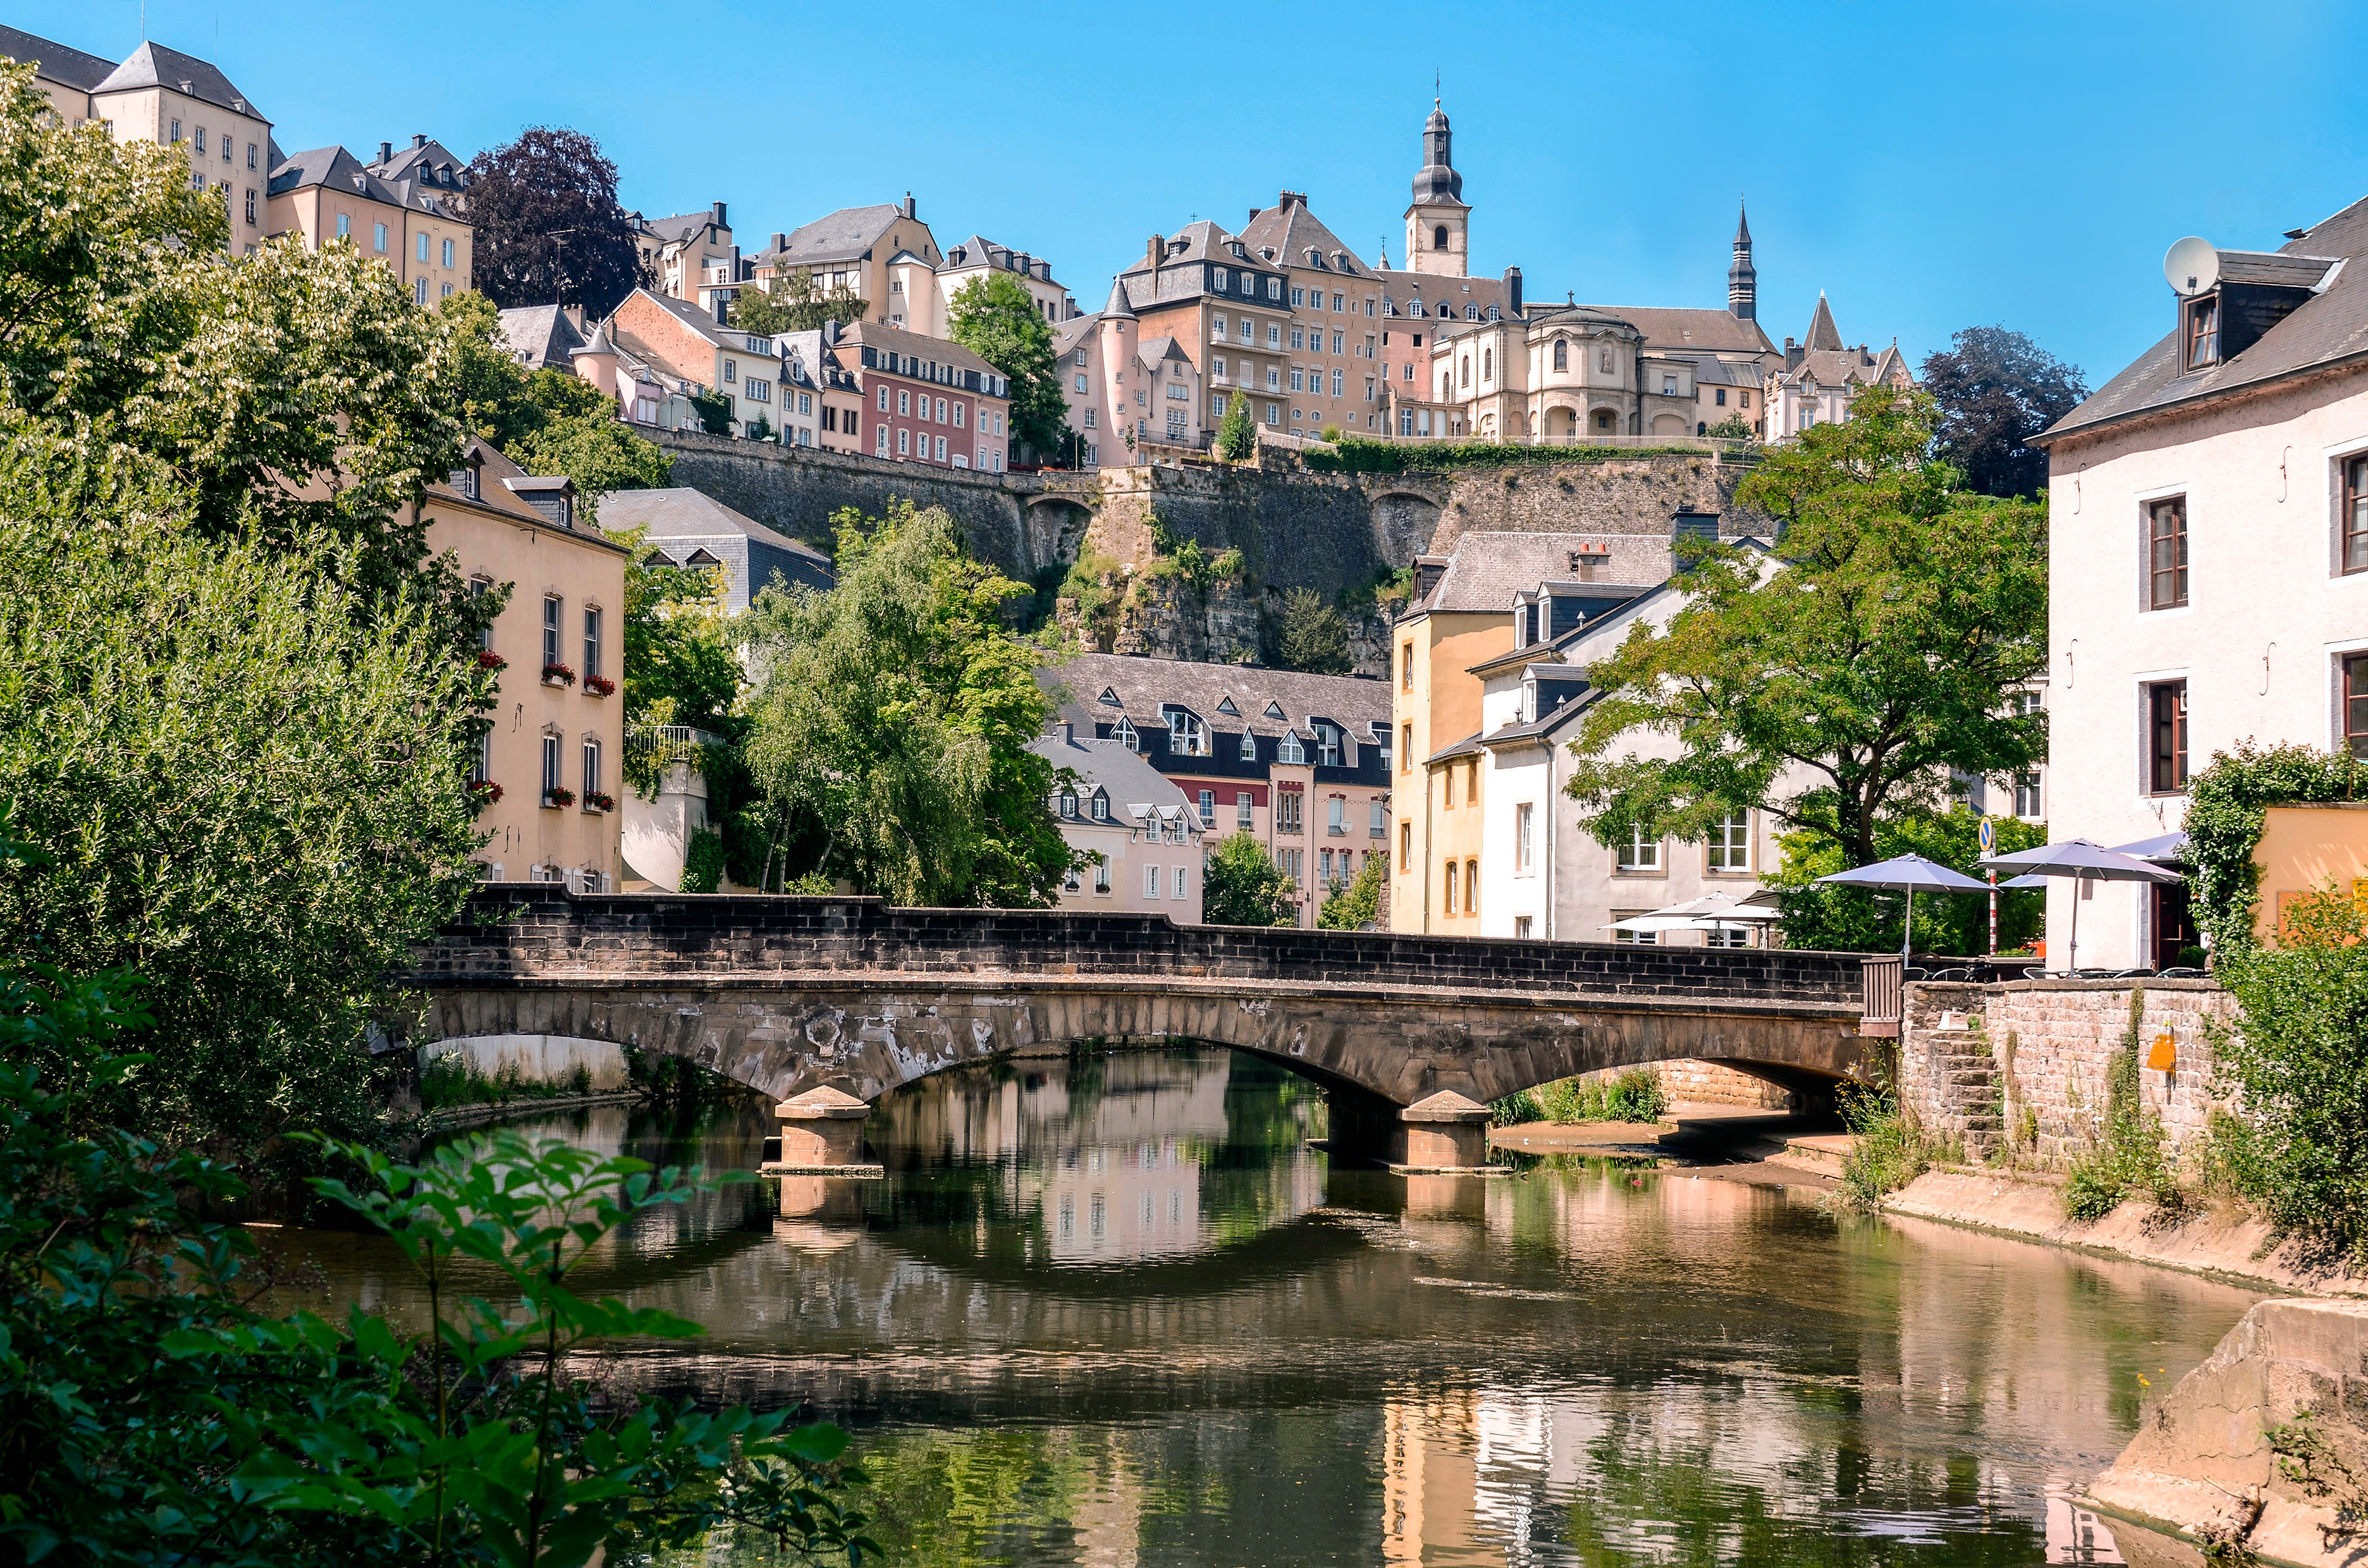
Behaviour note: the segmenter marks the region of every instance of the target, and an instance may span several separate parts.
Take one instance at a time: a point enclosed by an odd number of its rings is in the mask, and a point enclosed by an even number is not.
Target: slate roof
[[[714,216],[712,207],[693,212],[643,221],[648,231],[666,242],[683,242],[712,223]]]
[[[746,609],[753,595],[779,581],[784,586],[806,585],[827,590],[836,583],[831,558],[810,545],[750,518],[693,488],[676,488],[614,491],[601,496],[598,506],[602,527],[611,530],[643,529],[646,542],[677,564],[700,543],[717,547],[710,551],[733,569],[728,605],[734,613]]]
[[[573,369],[569,354],[586,343],[562,308],[555,304],[505,309],[498,312],[501,331],[507,345],[528,369]]]
[[[785,259],[792,266],[860,259],[903,213],[901,206],[892,203],[837,210],[789,233],[779,250],[769,247],[750,260],[760,264]]]
[[[1540,583],[1558,578],[1567,572],[1570,553],[1588,537],[1568,533],[1469,532],[1458,540],[1444,572],[1429,595],[1409,606],[1406,614],[1471,611],[1509,615],[1516,595],[1534,591]],[[1667,540],[1657,540],[1666,558]]]
[[[1668,351],[1706,350],[1714,353],[1774,353],[1778,351],[1756,322],[1742,320],[1721,309],[1602,306],[1595,307],[1631,324],[1643,334],[1646,349]]]
[[[843,330],[841,344],[858,350],[867,346],[882,351],[905,355],[980,373],[985,377],[997,378],[1002,374],[983,358],[955,343],[884,324],[868,322],[848,324]],[[860,364],[860,352],[842,356],[854,363]]]
[[[1511,316],[1509,292],[1502,278],[1458,278],[1381,269],[1373,274],[1381,282],[1386,315],[1410,316],[1413,301],[1420,300],[1426,319],[1436,319],[1439,305],[1448,303],[1454,313],[1450,320],[1463,321],[1465,304],[1476,304],[1484,320],[1491,304],[1497,306],[1501,316]]]
[[[2281,256],[2346,258],[2319,291],[2237,355],[2200,371],[2181,374],[2176,327],[2041,437],[2040,443],[2153,411],[2190,404],[2325,368],[2356,362],[2368,356],[2368,264],[2356,267],[2348,263],[2368,253],[2368,198],[2363,198],[2309,229],[2278,251]]]
[[[1373,744],[1373,722],[1386,733],[1391,716],[1391,690],[1384,681],[1118,654],[1083,653],[1037,669],[1037,682],[1058,700],[1060,716],[1089,733],[1094,722],[1112,723],[1122,713],[1137,729],[1167,727],[1159,707],[1164,702],[1178,705],[1200,716],[1211,730],[1278,738],[1289,729],[1307,740],[1312,719],[1322,718],[1346,728],[1350,744]],[[1115,703],[1102,700],[1105,691],[1118,698]],[[1269,713],[1269,704],[1281,710],[1280,719]]]
[[[1872,385],[1896,374],[1912,378],[1895,345],[1874,355],[1855,347],[1839,350],[1810,350],[1803,353],[1800,363],[1780,373],[1780,383],[1798,385],[1812,378],[1820,385],[1839,386],[1854,380],[1861,385]]]
[[[40,74],[88,93],[116,69],[114,62],[0,24],[0,54],[19,62],[36,63]]]
[[[1024,275],[1042,283],[1052,283],[1050,264],[1047,258],[992,241],[974,233],[948,251],[948,266],[966,269],[976,267],[985,267],[1023,276],[1012,263],[1023,254],[1029,256],[1030,268]],[[964,255],[959,263],[952,262],[952,250],[961,250]]]
[[[1077,776],[1076,794],[1081,801],[1090,799],[1099,788],[1112,801],[1112,817],[1132,827],[1149,815],[1166,821],[1184,820],[1196,836],[1203,831],[1197,811],[1178,785],[1158,771],[1149,760],[1118,740],[1090,738],[1090,725],[1085,736],[1064,735],[1058,728],[1029,744],[1027,750]],[[1095,825],[1082,807],[1073,825]]]
[[[286,156],[273,166],[268,184],[268,194],[275,197],[312,186],[330,187],[389,205],[429,211],[447,210],[438,187],[405,180],[398,186],[373,174],[341,145],[302,151]]]
[[[1345,253],[1356,277],[1370,278],[1372,270],[1314,215],[1300,194],[1286,191],[1276,206],[1261,210],[1247,222],[1238,236],[1253,253],[1275,265],[1301,268],[1310,267],[1305,252],[1312,247],[1320,254],[1325,270],[1334,269],[1334,253]],[[1262,253],[1270,246],[1276,253],[1269,259]]]
[[[415,144],[398,147],[385,163],[371,165],[372,172],[391,181],[418,178],[428,184],[438,183],[432,177],[434,170],[449,165],[457,174],[468,166],[469,160],[457,156],[432,137]]]
[[[1803,346],[1809,352],[1824,351],[1839,352],[1846,347],[1833,318],[1826,295],[1822,290]]]
[[[151,41],[143,42],[136,51],[91,89],[94,94],[162,86],[262,121],[264,117],[213,64]]]

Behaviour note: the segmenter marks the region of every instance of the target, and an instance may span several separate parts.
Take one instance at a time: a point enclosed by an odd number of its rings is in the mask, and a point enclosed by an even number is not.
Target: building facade
[[[1170,236],[1152,236],[1143,257],[1117,280],[1142,339],[1171,338],[1198,369],[1202,393],[1197,418],[1210,430],[1221,424],[1235,399],[1247,398],[1258,425],[1278,435],[1287,428],[1291,357],[1287,344],[1293,319],[1285,271],[1253,252],[1243,240],[1202,220]]]
[[[266,222],[268,234],[298,233],[308,251],[343,243],[393,268],[416,304],[426,307],[472,286],[472,229],[456,214],[458,187],[440,187],[425,176],[435,170],[416,164],[392,182],[372,173],[340,145],[298,153],[284,159],[271,172]]]
[[[1873,352],[1865,345],[1845,345],[1822,292],[1804,342],[1785,338],[1781,364],[1769,371],[1764,396],[1768,412],[1768,440],[1793,438],[1816,425],[1842,422],[1861,392],[1878,383],[1904,390],[1913,384],[1913,377],[1896,345]]]
[[[471,440],[461,466],[428,490],[422,508],[431,552],[450,552],[472,586],[487,593],[508,584],[509,599],[484,638],[480,657],[498,671],[498,699],[471,769],[471,787],[484,802],[476,826],[491,836],[476,857],[486,881],[565,881],[579,891],[616,891],[626,872],[620,848],[624,732],[622,679],[625,551],[579,515],[569,481],[531,477],[486,442]]]
[[[1073,441],[1073,460],[1078,467],[1121,466],[1149,461],[1155,449],[1193,450],[1206,448],[1213,427],[1201,417],[1205,404],[1200,370],[1180,342],[1166,335],[1144,335],[1120,284],[1115,282],[1105,310],[1065,322],[1055,331],[1054,347]]]
[[[1009,381],[984,359],[956,344],[869,321],[846,327],[836,351],[856,375],[863,399],[861,418],[870,429],[869,455],[960,469],[1003,472],[1008,465]]]
[[[1112,654],[1078,654],[1038,672],[1075,733],[1127,746],[1182,790],[1210,840],[1248,832],[1292,881],[1301,926],[1313,926],[1326,897],[1354,877],[1373,856],[1387,854],[1392,785],[1387,694],[1379,681]]]
[[[806,273],[822,294],[850,294],[865,301],[865,321],[906,328],[928,336],[939,324],[934,269],[946,259],[909,192],[902,202],[837,210],[792,232],[773,233],[767,247],[746,261],[749,278],[757,287],[771,289],[792,272]],[[912,268],[917,262],[928,280],[916,294]]]
[[[1080,737],[1074,723],[1064,722],[1027,748],[1053,764],[1056,788],[1046,802],[1066,843],[1091,858],[1066,877],[1058,895],[1060,908],[1166,915],[1179,924],[1201,924],[1203,917],[1203,874],[1208,828],[1179,789],[1140,754],[1120,740]]]
[[[2239,743],[2297,744],[2368,757],[2368,371],[2355,352],[2368,318],[2368,199],[2300,232],[2276,251],[2238,251],[2182,240],[2166,264],[2165,336],[2040,438],[2050,457],[2050,835],[2115,845],[2180,830],[2192,774]],[[2181,888],[2055,881],[2048,887],[2049,965],[2061,966],[2077,897],[2080,967],[2162,964],[2195,940]],[[2360,876],[2357,852],[2329,840],[2317,875]],[[2260,893],[2265,920],[2297,889],[2266,877]]]

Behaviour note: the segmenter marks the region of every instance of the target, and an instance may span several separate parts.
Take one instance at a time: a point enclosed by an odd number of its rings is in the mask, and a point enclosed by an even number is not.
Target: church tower
[[[1729,274],[1729,307],[1731,315],[1745,322],[1756,320],[1756,272],[1751,259],[1752,243],[1748,227],[1748,218],[1739,203],[1738,228],[1733,243],[1733,260]]]
[[[1424,164],[1413,180],[1413,200],[1406,211],[1406,267],[1414,273],[1451,277],[1468,276],[1468,207],[1460,199],[1462,179],[1452,165],[1450,122],[1436,100],[1424,130]]]

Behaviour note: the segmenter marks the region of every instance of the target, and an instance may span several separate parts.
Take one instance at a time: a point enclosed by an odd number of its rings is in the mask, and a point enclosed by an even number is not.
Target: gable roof
[[[37,74],[85,92],[92,90],[115,69],[114,62],[0,24],[0,55],[37,65]]]
[[[1504,279],[1481,277],[1454,278],[1430,274],[1378,270],[1373,274],[1382,283],[1384,314],[1412,316],[1414,301],[1420,300],[1425,318],[1436,319],[1440,304],[1449,304],[1453,313],[1450,320],[1463,320],[1466,304],[1476,304],[1484,319],[1490,305],[1497,306],[1500,316],[1512,316],[1509,290]]]
[[[104,79],[90,89],[95,94],[154,87],[168,88],[270,124],[214,65],[150,40],[144,43]]]
[[[1510,616],[1516,594],[1534,591],[1539,584],[1566,574],[1569,557],[1579,537],[1570,533],[1469,532],[1458,540],[1442,574],[1427,597],[1408,606],[1406,616],[1429,612],[1481,612]]]
[[[305,187],[323,187],[389,205],[434,212],[446,210],[437,187],[406,180],[397,186],[373,174],[341,145],[302,151],[285,157],[272,168],[268,183],[268,195],[276,197]]]
[[[1631,324],[1643,335],[1646,350],[1706,350],[1712,353],[1773,354],[1779,352],[1756,322],[1737,318],[1725,310],[1663,307],[1601,306],[1595,307]]]
[[[714,222],[714,211],[712,207],[692,212],[643,221],[647,230],[663,241],[670,243],[685,243]]]
[[[1201,717],[1211,728],[1277,738],[1289,729],[1308,739],[1310,721],[1320,717],[1347,728],[1351,743],[1372,744],[1371,724],[1378,722],[1386,732],[1391,715],[1391,689],[1384,681],[1119,654],[1079,653],[1060,664],[1039,666],[1037,682],[1060,703],[1060,715],[1089,732],[1094,722],[1113,722],[1122,713],[1137,728],[1164,726],[1161,703],[1178,705]],[[1105,690],[1120,699],[1115,705],[1098,699]],[[1224,713],[1220,705],[1230,698],[1236,712]],[[1281,719],[1267,716],[1269,704],[1281,710]]]
[[[779,248],[769,246],[751,260],[761,263],[785,262],[792,266],[860,259],[903,214],[902,206],[891,203],[837,210],[788,233]]]
[[[1301,194],[1285,191],[1276,206],[1261,210],[1247,222],[1238,237],[1256,254],[1273,248],[1273,265],[1303,268],[1310,267],[1305,252],[1312,247],[1320,255],[1326,270],[1332,270],[1334,253],[1344,253],[1360,278],[1370,278],[1372,270],[1313,214]]]
[[[1091,737],[1089,725],[1085,735],[1066,734],[1057,728],[1028,744],[1027,750],[1076,774],[1078,798],[1087,800],[1099,790],[1112,801],[1112,822],[1132,826],[1153,815],[1163,821],[1184,821],[1196,836],[1203,830],[1197,811],[1180,789],[1141,755],[1116,739]],[[1110,825],[1094,824],[1081,813],[1075,825]]]
[[[877,322],[852,323],[844,327],[840,343],[852,346],[858,352],[852,357],[860,363],[860,349],[866,347],[980,373],[985,377],[1000,379],[1002,373],[981,357],[956,343]],[[989,396],[1004,395],[988,392]]]
[[[2154,412],[2207,402],[2238,390],[2254,388],[2307,372],[2368,360],[2368,265],[2355,268],[2349,262],[2368,255],[2368,198],[2363,198],[2305,231],[2275,253],[2281,256],[2340,257],[2345,264],[2321,276],[2317,292],[2239,353],[2203,370],[2182,374],[2176,327],[2035,440],[2042,446],[2069,434]]]
[[[505,309],[498,312],[499,324],[507,345],[529,369],[544,368],[571,369],[570,354],[586,344],[561,305],[552,304]]]

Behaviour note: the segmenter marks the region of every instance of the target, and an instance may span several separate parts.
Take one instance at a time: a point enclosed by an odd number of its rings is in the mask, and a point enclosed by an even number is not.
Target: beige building
[[[749,280],[767,290],[791,272],[806,272],[823,294],[850,292],[866,302],[865,320],[936,335],[935,269],[946,260],[909,192],[902,202],[838,210],[795,231],[772,234],[766,249],[747,260]]]
[[[271,122],[211,63],[148,40],[120,64],[109,65],[98,57],[11,28],[0,28],[0,54],[35,64],[38,83],[63,122],[74,127],[95,119],[105,124],[118,142],[146,141],[182,149],[188,161],[193,187],[220,192],[230,219],[229,246],[233,255],[251,254],[268,233],[264,208],[270,165]]]
[[[729,403],[729,435],[745,438],[761,427],[778,434],[782,427],[785,388],[794,410],[796,389],[785,383],[781,351],[773,338],[719,324],[702,307],[644,289],[636,289],[599,329],[610,355],[585,357],[593,345],[575,352],[580,370],[619,395],[620,410],[629,392],[637,403],[631,419],[666,427],[697,422],[668,412],[666,398],[649,399],[645,389],[661,387],[677,396],[720,394]]]
[[[1258,426],[1278,435],[1288,429],[1290,353],[1287,343],[1292,321],[1287,274],[1213,223],[1202,220],[1170,236],[1152,236],[1144,257],[1117,280],[1142,339],[1171,337],[1199,371],[1202,394],[1198,415],[1204,438],[1221,424],[1233,399],[1247,397]]]
[[[1291,312],[1287,336],[1291,360],[1287,375],[1291,434],[1313,437],[1334,426],[1345,433],[1379,434],[1383,431],[1384,369],[1382,358],[1383,278],[1348,249],[1310,210],[1304,194],[1283,190],[1273,208],[1253,210],[1240,238],[1258,257],[1285,270]]]
[[[1779,356],[1754,322],[1715,310],[1531,305],[1524,317],[1503,315],[1473,324],[1440,323],[1429,354],[1434,404],[1447,413],[1449,436],[1530,444],[1579,442],[1625,437],[1672,438],[1703,435],[1732,396],[1737,412],[1751,417],[1745,397],[1778,365]]]
[[[729,301],[742,279],[739,250],[734,245],[726,202],[719,200],[704,210],[636,222],[638,251],[658,291],[668,298],[692,304],[720,318],[727,313]]]
[[[471,772],[472,787],[488,800],[476,824],[492,836],[478,855],[486,880],[566,881],[580,891],[615,891],[624,872],[620,848],[624,725],[621,694],[624,551],[578,516],[571,482],[530,476],[486,443],[473,440],[447,482],[430,486],[423,507],[430,551],[452,553],[471,584],[487,592],[507,584],[509,599],[485,637],[481,656],[499,669],[499,697]]]
[[[416,304],[427,306],[472,287],[472,228],[454,211],[460,185],[438,185],[432,166],[415,163],[393,181],[372,173],[342,147],[333,146],[296,153],[282,160],[271,172],[266,233],[301,234],[307,250],[317,251],[331,244],[347,244],[393,269]]]
[[[1200,924],[1203,910],[1204,825],[1180,789],[1121,740],[1078,738],[1074,723],[1064,722],[1027,748],[1053,764],[1057,789],[1047,803],[1069,846],[1094,858],[1092,863],[1071,873],[1059,894],[1059,907],[1167,915],[1178,924]]]
[[[1055,332],[1054,347],[1074,445],[1071,460],[1077,467],[1123,466],[1149,461],[1155,448],[1194,449],[1205,444],[1201,374],[1182,345],[1166,334],[1145,336],[1121,285],[1115,282],[1106,310],[1065,322]]]
[[[941,337],[948,335],[952,300],[970,282],[998,272],[1011,277],[1026,290],[1045,322],[1056,329],[1083,314],[1065,287],[1053,278],[1049,260],[974,235],[950,248],[934,276],[935,303],[929,335]]]
[[[1845,345],[1822,291],[1804,343],[1786,337],[1781,365],[1770,368],[1765,382],[1770,441],[1789,438],[1816,425],[1841,423],[1861,392],[1876,383],[1904,389],[1913,384],[1912,376],[1896,344],[1875,353],[1865,345]]]

